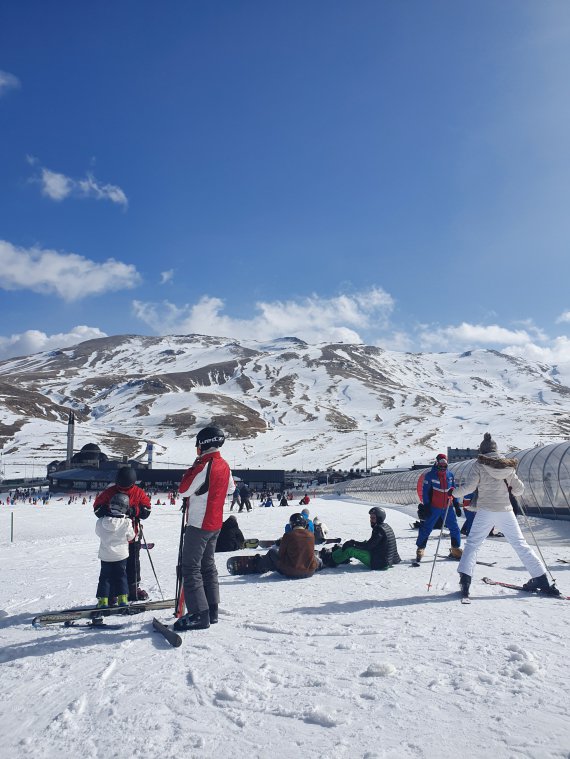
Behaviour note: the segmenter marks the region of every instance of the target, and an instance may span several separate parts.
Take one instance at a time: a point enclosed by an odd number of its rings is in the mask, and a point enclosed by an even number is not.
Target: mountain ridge
[[[512,450],[567,437],[570,432],[570,367],[534,363],[493,350],[473,350],[462,353],[399,353],[364,344],[326,343],[310,345],[292,336],[259,342],[199,335],[173,335],[163,336],[118,335],[90,340],[63,349],[0,361],[0,443],[4,448],[4,464],[27,457],[46,462],[63,456],[68,408],[76,413],[76,449],[89,441],[111,445],[113,455],[141,455],[148,440],[156,441],[155,466],[193,460],[193,436],[199,427],[212,422],[220,424],[229,436],[225,449],[232,466],[314,469],[395,466],[430,460],[437,451],[446,447],[477,447],[484,431],[491,430],[502,448]]]

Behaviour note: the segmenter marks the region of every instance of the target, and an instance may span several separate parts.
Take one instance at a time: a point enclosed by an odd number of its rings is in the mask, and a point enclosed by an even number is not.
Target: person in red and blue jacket
[[[437,457],[434,465],[424,478],[422,496],[422,501],[427,513],[425,520],[421,522],[416,543],[417,548],[416,555],[416,560],[421,561],[430,534],[439,518],[444,516],[447,509],[447,515],[445,519],[445,526],[449,529],[451,540],[450,558],[460,559],[462,555],[461,544],[461,534],[457,519],[456,511],[460,511],[459,507],[455,508],[451,503],[447,508],[455,485],[453,473],[448,470],[447,456],[441,452]]]
[[[223,521],[223,510],[227,494],[233,492],[236,487],[228,464],[221,456],[219,449],[225,441],[225,435],[219,427],[212,426],[201,429],[196,438],[197,459],[184,475],[179,487],[179,492],[182,496],[187,519],[184,533],[182,555],[182,569],[184,596],[187,612],[175,622],[174,629],[183,631],[209,628],[210,624],[218,622],[219,586],[214,554],[218,537]]]

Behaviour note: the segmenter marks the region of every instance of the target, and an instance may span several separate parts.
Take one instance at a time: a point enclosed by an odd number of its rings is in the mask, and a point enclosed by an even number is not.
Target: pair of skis
[[[124,607],[110,607],[101,609],[97,607],[80,607],[38,615],[32,621],[33,627],[42,628],[52,624],[62,624],[68,628],[83,620],[87,620],[89,627],[104,629],[116,629],[118,625],[105,625],[105,619],[111,616],[134,616],[145,612],[170,608],[174,608],[174,599],[167,600],[136,602]],[[161,633],[172,646],[179,647],[183,641],[179,635],[155,618],[153,618],[153,628]]]

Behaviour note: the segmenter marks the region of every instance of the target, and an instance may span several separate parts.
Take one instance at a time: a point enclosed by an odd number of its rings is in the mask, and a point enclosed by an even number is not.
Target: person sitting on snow
[[[290,518],[289,524],[291,529],[284,534],[277,545],[271,547],[265,556],[256,555],[255,562],[257,570],[261,573],[274,570],[287,577],[294,578],[306,578],[310,577],[323,566],[322,561],[314,554],[314,535],[308,530],[306,521],[301,513],[293,513]]]
[[[316,514],[313,521],[315,540],[315,544],[320,544],[324,543],[327,537],[329,531],[325,523],[321,522]]]
[[[342,547],[336,546],[330,551],[324,547],[321,552],[321,558],[326,567],[335,567],[340,564],[349,563],[351,558],[356,558],[372,570],[383,570],[388,569],[394,565],[400,563],[401,559],[398,553],[396,539],[392,528],[385,522],[386,512],[380,507],[372,507],[369,512],[372,535],[367,541],[360,541],[350,540],[345,542]]]
[[[237,518],[232,513],[223,523],[217,538],[215,552],[225,552],[238,550],[242,550],[244,547],[245,538],[238,524]]]

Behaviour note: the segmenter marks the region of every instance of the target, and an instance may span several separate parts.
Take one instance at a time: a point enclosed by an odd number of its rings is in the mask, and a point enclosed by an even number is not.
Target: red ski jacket
[[[135,484],[128,488],[123,488],[116,485],[112,485],[97,495],[93,505],[95,515],[98,517],[109,516],[108,506],[113,496],[118,493],[127,494],[129,497],[129,506],[135,510],[135,514],[132,517],[132,521],[135,532],[135,536],[138,535],[138,520],[147,518],[151,512],[151,503],[147,493]]]
[[[215,531],[220,530],[223,522],[223,508],[227,494],[235,489],[235,484],[228,464],[217,451],[203,455],[185,472],[179,487],[179,494],[189,499],[187,524],[208,531]]]

